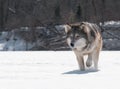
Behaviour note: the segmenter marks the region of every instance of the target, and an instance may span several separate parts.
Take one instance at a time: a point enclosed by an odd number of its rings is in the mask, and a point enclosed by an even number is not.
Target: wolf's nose
[[[69,44],[73,47],[74,47],[74,44],[73,43]]]

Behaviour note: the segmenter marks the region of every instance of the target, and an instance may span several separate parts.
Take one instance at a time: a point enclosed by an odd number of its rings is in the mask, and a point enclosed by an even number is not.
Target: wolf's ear
[[[91,29],[86,25],[82,25],[81,28],[87,35],[88,41],[91,42],[92,38],[91,33]]]
[[[66,34],[67,33],[71,30],[71,26],[67,24],[65,25],[64,26]]]

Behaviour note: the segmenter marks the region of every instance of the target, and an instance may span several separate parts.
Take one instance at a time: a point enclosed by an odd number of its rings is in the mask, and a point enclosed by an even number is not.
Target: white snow
[[[24,51],[32,48],[33,46],[34,48],[35,43],[26,42],[25,40],[16,35],[15,37],[14,31],[10,31],[12,32],[1,32],[0,39],[0,51]],[[10,39],[8,41],[5,39]],[[27,31],[27,27],[23,27],[26,28]],[[21,29],[23,28],[22,26]],[[14,40],[15,39],[17,40]]]
[[[94,69],[92,68],[88,69],[85,71],[79,71],[78,68],[77,62],[74,53],[71,51],[58,51],[56,52],[52,51],[48,51],[30,52],[24,52],[20,51],[22,52],[0,52],[0,89],[120,89],[120,84],[119,86],[120,80],[120,51],[102,51],[100,55],[99,66],[99,71],[94,71]]]
[[[120,21],[108,21],[104,22],[104,25],[102,26],[111,27],[120,27]],[[101,23],[100,22],[100,24],[101,24]]]

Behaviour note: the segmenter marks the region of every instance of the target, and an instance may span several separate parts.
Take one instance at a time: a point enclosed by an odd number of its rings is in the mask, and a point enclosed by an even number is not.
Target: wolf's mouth
[[[72,50],[77,50],[77,48],[72,48]]]

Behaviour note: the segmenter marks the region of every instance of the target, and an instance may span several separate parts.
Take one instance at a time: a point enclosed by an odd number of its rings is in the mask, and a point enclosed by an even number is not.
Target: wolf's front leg
[[[88,58],[86,62],[86,66],[89,67],[92,65],[92,54],[90,54],[92,53],[88,54]]]
[[[84,61],[83,56],[79,56],[78,54],[77,58],[78,64],[80,68],[81,71],[84,71],[85,69]]]

